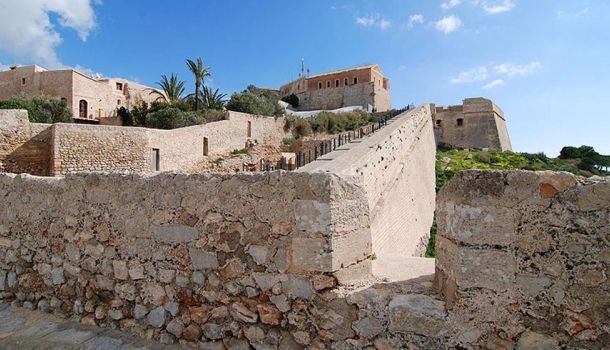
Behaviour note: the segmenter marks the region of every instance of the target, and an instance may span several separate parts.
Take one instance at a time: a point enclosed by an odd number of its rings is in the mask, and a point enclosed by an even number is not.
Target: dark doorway
[[[80,100],[79,103],[79,117],[85,119],[87,119],[88,113],[88,104],[86,100]]]

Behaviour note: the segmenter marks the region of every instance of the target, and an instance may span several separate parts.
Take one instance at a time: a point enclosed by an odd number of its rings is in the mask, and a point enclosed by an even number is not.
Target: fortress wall
[[[17,300],[45,312],[56,311],[85,323],[124,330],[166,343],[178,340],[192,344],[222,340],[249,344],[268,342],[266,334],[285,342],[280,348],[292,347],[296,340],[305,345],[321,337],[317,332],[322,328],[325,341],[346,339],[355,335],[350,323],[357,318],[356,311],[334,291],[345,270],[370,256],[370,241],[363,246],[342,240],[350,232],[361,232],[367,228],[366,200],[354,185],[334,175],[275,172],[237,175],[210,174],[190,175],[164,173],[152,176],[93,173],[47,178],[0,173],[0,298]]]
[[[147,129],[112,126],[104,126],[60,123],[53,125],[52,151],[53,156],[52,175],[60,175],[74,172],[93,171],[147,172],[151,171],[151,150],[149,146],[150,135]]]
[[[189,171],[200,162],[217,157],[237,149],[245,148],[248,141],[260,144],[280,145],[286,134],[283,129],[285,119],[251,115],[228,111],[228,119],[207,124],[171,130],[165,130],[130,127],[75,124],[29,124],[26,111],[0,111],[0,171],[19,173],[23,172],[39,175],[59,175],[75,172],[94,171],[141,172],[152,172],[152,149],[159,149],[159,166],[161,171]],[[208,138],[208,156],[203,155],[204,136]],[[251,136],[248,138],[248,121],[251,125]]]
[[[278,118],[259,116],[229,111],[227,114],[229,119],[206,124],[170,130],[160,130],[148,129],[151,136],[150,147],[160,149],[160,171],[188,171],[201,161],[208,160],[213,160],[219,156],[228,154],[233,151],[245,148],[248,141],[263,144],[280,145],[286,134],[283,130],[284,118]],[[204,157],[204,138],[208,138],[208,155]],[[248,136],[248,125],[249,121],[251,126],[250,138]]]
[[[25,173],[30,173],[38,175],[49,175],[50,148],[50,142],[51,134],[50,125],[43,124],[29,123],[27,111],[23,110],[0,110],[0,172]]]
[[[363,139],[351,143],[300,169],[301,172],[331,172],[360,184],[368,202],[374,254],[421,255],[425,250],[434,213],[435,193],[435,147],[430,106],[424,105],[414,110],[406,112],[390,121],[383,129]]]
[[[503,344],[507,348],[527,348],[533,344],[549,348],[577,348],[600,349],[610,343],[609,315],[610,297],[610,180],[603,178],[581,179],[567,173],[541,172],[497,172],[469,171],[458,174],[440,193],[437,208],[438,233],[436,257],[436,284],[448,305],[458,326],[461,318],[470,320],[462,328],[462,332],[476,330],[476,337],[481,337],[482,344]]]

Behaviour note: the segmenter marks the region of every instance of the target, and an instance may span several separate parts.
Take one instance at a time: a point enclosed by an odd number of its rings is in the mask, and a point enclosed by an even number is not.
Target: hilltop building
[[[282,86],[279,91],[281,97],[293,94],[299,98],[298,111],[327,110],[332,110],[346,107],[359,106],[366,110],[380,112],[391,109],[390,90],[389,80],[383,76],[379,64],[368,65],[309,76],[303,75],[298,79]]]
[[[464,100],[462,105],[438,107],[432,105],[435,138],[437,145],[444,145],[459,148],[469,148],[508,151],[512,150],[504,113],[498,106],[489,99],[481,98],[469,98]]]
[[[130,110],[140,100],[147,102],[155,101],[156,97],[150,95],[150,87],[119,78],[93,78],[72,69],[51,70],[35,65],[29,66],[13,66],[7,71],[0,71],[0,99],[6,99],[17,96],[42,94],[60,98],[65,101],[72,111],[75,122],[100,123],[104,124],[109,118],[116,117],[116,112],[121,106]]]

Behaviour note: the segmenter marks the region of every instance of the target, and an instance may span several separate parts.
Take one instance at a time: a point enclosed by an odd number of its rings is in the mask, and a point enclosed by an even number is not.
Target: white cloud
[[[504,80],[502,79],[496,79],[483,86],[483,89],[491,89],[504,85]]]
[[[441,4],[441,9],[445,11],[460,5],[462,2],[462,0],[448,0],[448,1]]]
[[[378,14],[372,14],[365,16],[356,18],[356,23],[363,26],[368,27],[378,27],[383,30],[387,29],[391,26],[391,22],[383,18]]]
[[[415,25],[424,23],[424,16],[421,14],[414,14],[409,17],[409,21],[406,27],[408,28],[406,29],[412,29]]]
[[[435,23],[435,27],[437,30],[442,32],[446,34],[453,32],[459,29],[462,25],[463,24],[461,20],[457,16],[453,15],[449,16],[447,16],[443,18]]]
[[[483,9],[489,14],[497,14],[511,11],[515,6],[514,0],[476,0],[475,3],[480,4]]]
[[[57,56],[55,49],[63,41],[60,33],[56,31],[50,17],[51,13],[55,14],[60,26],[76,31],[81,40],[86,41],[96,24],[95,14],[92,5],[97,0],[3,0],[0,4],[0,50],[5,51],[17,60],[24,60],[38,63],[53,68],[63,66]]]
[[[525,76],[530,75],[536,72],[542,66],[540,62],[535,61],[528,64],[521,65],[510,63],[506,63],[494,66],[495,73],[506,75],[510,77],[515,76]]]
[[[458,76],[450,78],[451,83],[456,84],[477,82],[486,80],[488,76],[488,70],[486,66],[481,66],[470,70],[461,72]]]
[[[561,11],[561,10],[556,12],[556,19],[562,21],[572,21],[577,20],[587,15],[592,11],[588,8],[588,7],[579,11],[570,13],[570,12]]]

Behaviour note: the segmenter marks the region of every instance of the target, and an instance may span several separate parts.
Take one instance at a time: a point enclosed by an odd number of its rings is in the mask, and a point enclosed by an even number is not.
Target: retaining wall
[[[59,123],[50,125],[29,123],[26,111],[2,110],[0,114],[0,171],[16,173],[28,173],[36,175],[59,175],[76,172],[97,171],[130,172],[153,172],[152,156],[153,148],[159,151],[159,170],[183,172],[192,170],[199,162],[214,159],[220,155],[225,155],[233,150],[245,148],[248,142],[263,144],[280,145],[286,134],[283,129],[285,119],[251,115],[237,112],[227,112],[227,120],[200,125],[170,130],[163,130],[132,127],[110,126]],[[207,155],[204,151],[204,138],[207,138]]]

